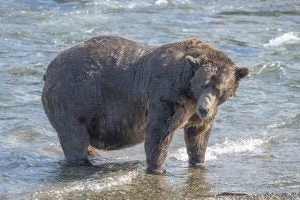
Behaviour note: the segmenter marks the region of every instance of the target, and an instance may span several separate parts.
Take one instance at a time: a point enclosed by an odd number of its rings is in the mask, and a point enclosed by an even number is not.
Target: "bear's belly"
[[[99,149],[111,150],[115,150],[130,147],[143,142],[145,133],[146,125],[147,118],[146,113],[139,109],[140,112],[135,112],[135,114],[127,112],[119,113],[119,115],[107,115],[99,119],[97,126],[95,128],[91,138],[91,145]]]
[[[122,130],[115,130],[117,129],[111,130],[106,130],[106,132],[105,133],[101,132],[97,133],[98,137],[94,138],[91,138],[91,145],[96,148],[98,149],[111,150],[116,150],[124,148],[126,148],[142,143],[144,140],[145,128],[143,127],[135,127],[132,129],[125,128]]]
[[[102,108],[98,108],[94,122],[98,122],[93,125],[91,120],[91,126],[94,131],[92,131],[91,140],[91,145],[99,149],[111,150],[115,150],[133,146],[143,142],[145,133],[147,118],[147,113],[146,102],[141,98],[132,98],[137,96],[131,95],[126,95],[121,93],[121,90],[117,97],[113,96],[107,96],[105,100]]]

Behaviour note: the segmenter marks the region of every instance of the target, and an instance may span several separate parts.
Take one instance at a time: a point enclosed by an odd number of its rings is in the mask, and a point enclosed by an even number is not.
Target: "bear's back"
[[[52,91],[60,98],[69,98],[66,96],[73,96],[75,93],[80,95],[92,92],[99,89],[99,88],[102,83],[102,88],[106,86],[115,85],[118,80],[126,78],[123,75],[126,70],[131,67],[135,67],[138,63],[142,56],[151,51],[153,47],[131,41],[120,37],[112,36],[98,36],[90,39],[59,53],[54,60],[50,63],[44,76],[45,82],[44,92],[47,93]]]
[[[115,68],[126,69],[131,65],[135,63],[145,54],[153,49],[153,47],[131,41],[120,37],[112,36],[99,36],[90,39],[68,49],[63,51],[52,61],[48,67],[45,79],[52,70],[57,76],[60,73],[65,73],[69,71],[80,70],[85,70],[89,75],[96,71],[101,71],[108,68]]]

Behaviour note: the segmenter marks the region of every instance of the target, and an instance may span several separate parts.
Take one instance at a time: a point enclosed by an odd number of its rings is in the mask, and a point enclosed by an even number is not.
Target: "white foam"
[[[264,44],[265,47],[276,47],[284,44],[288,44],[300,42],[300,37],[297,36],[299,35],[293,32],[287,32],[289,33],[284,33],[284,34],[280,36],[270,40],[267,44]]]
[[[166,4],[169,2],[166,0],[156,0],[155,3],[155,5],[159,5]]]
[[[219,155],[230,154],[236,154],[246,152],[252,152],[256,151],[258,146],[262,145],[265,141],[261,139],[254,139],[250,138],[245,140],[244,139],[237,141],[228,141],[227,139],[222,143],[213,145],[213,146],[207,148],[205,159],[205,161],[214,160],[216,160]],[[185,147],[180,147],[175,153],[171,154],[171,157],[181,161],[186,161],[188,160],[188,156]]]
[[[134,3],[129,3],[127,7],[130,9],[132,9],[136,7],[138,5]]]

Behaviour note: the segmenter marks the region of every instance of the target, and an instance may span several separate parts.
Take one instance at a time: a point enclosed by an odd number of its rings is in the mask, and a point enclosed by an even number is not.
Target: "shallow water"
[[[66,197],[113,198],[196,198],[202,196],[212,196],[224,192],[255,193],[275,192],[300,192],[300,64],[300,2],[295,0],[281,1],[277,0],[257,1],[216,1],[166,0],[148,1],[126,0],[121,2],[109,0],[44,0],[28,1],[8,0],[0,4],[0,26],[1,30],[0,53],[0,198],[62,198]],[[189,169],[187,165],[187,157],[184,145],[182,131],[178,131],[172,145],[166,165],[169,173],[165,176],[153,176],[145,174],[145,158],[142,144],[122,151],[102,152],[103,157],[96,160],[100,167],[77,167],[65,165],[62,151],[55,132],[51,127],[43,111],[40,99],[43,83],[42,78],[47,66],[57,53],[79,42],[97,35],[117,35],[152,45],[158,45],[195,37],[210,42],[225,52],[240,66],[248,66],[251,70],[251,75],[241,83],[237,96],[222,105],[211,136],[206,161],[206,168],[201,170]]]

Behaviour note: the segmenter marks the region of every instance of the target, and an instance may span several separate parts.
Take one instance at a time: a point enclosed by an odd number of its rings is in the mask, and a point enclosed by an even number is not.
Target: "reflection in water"
[[[99,197],[113,199],[148,199],[191,198],[197,198],[207,196],[212,196],[213,185],[206,180],[206,171],[203,169],[188,169],[184,168],[180,169],[182,175],[180,176],[169,174],[162,176],[146,174],[144,170],[145,168],[145,164],[138,161],[130,161],[132,162],[116,163],[109,163],[96,167],[89,167],[85,166],[77,167],[63,164],[58,170],[57,182],[52,184],[55,187],[45,188],[31,196],[35,198],[46,198],[54,196],[64,198],[84,198],[95,199]]]
[[[85,166],[69,165],[71,164],[64,163],[58,168],[56,181],[59,182],[64,182],[73,181],[77,180],[88,179],[94,176],[97,177],[101,178],[101,176],[105,176],[106,174],[122,172],[131,171],[136,169],[141,165],[139,161],[132,161],[130,162],[106,163],[99,164],[95,166]]]
[[[207,182],[206,178],[206,174],[205,170],[199,169],[188,169],[186,174],[182,176],[174,176],[170,174],[163,176],[145,174],[144,172],[140,173],[130,184],[125,185],[121,187],[119,186],[117,190],[103,191],[101,192],[101,196],[108,198],[117,199],[169,199],[196,198],[208,196],[212,196],[211,190],[213,189],[213,185]],[[89,198],[97,197],[97,193],[90,193]]]
[[[88,191],[88,195],[96,195],[103,191],[109,191],[115,187],[121,187],[124,185],[129,184],[132,180],[138,174],[137,170],[144,167],[137,161],[130,161],[132,162],[114,163],[109,163],[97,166],[74,166],[63,163],[59,168],[58,166],[56,173],[51,174],[56,178],[50,177],[47,180],[49,185],[44,187],[39,191],[34,193],[30,198],[38,198],[40,199],[58,197],[62,198],[67,197],[75,198],[78,197],[84,197]]]
[[[185,186],[183,197],[198,198],[196,197],[207,196],[212,196],[212,194],[211,192],[214,186],[212,185],[214,184],[209,183],[206,178],[206,173],[205,169],[195,169],[192,168],[188,169],[186,184],[186,188]]]

